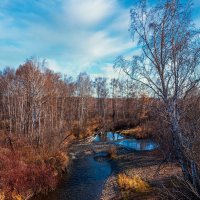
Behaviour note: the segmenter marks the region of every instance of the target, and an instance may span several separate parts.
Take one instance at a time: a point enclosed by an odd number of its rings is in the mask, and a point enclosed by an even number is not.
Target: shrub
[[[134,128],[129,129],[125,130],[124,129],[121,133],[125,135],[129,135],[134,137],[138,139],[143,139],[148,138],[152,136],[152,132],[154,131],[150,122],[147,122]]]
[[[23,200],[33,195],[40,193],[46,193],[49,191],[54,190],[58,182],[60,176],[67,166],[69,162],[68,156],[64,152],[58,151],[48,151],[43,147],[38,148],[36,150],[27,143],[23,143],[23,146],[20,144],[16,146],[14,152],[7,148],[0,147],[0,200],[7,199]]]
[[[122,173],[118,175],[118,184],[121,189],[130,190],[135,190],[137,192],[145,192],[149,191],[150,187],[148,183],[144,181],[138,176],[136,175],[132,177],[128,177],[126,174]]]
[[[109,154],[112,159],[116,159],[117,157],[117,148],[113,146],[109,149]]]
[[[10,152],[1,156],[1,169],[0,174],[2,186],[3,190],[9,195],[15,196],[17,200],[18,195],[25,197],[31,193],[35,194],[40,192],[45,193],[55,188],[58,181],[57,175],[54,172],[53,168],[49,165],[38,165],[33,163],[31,164],[26,164],[23,160],[23,159],[19,154]]]

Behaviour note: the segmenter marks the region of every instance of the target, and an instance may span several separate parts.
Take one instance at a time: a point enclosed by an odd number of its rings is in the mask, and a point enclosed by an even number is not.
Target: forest
[[[133,199],[200,199],[200,78],[200,33],[192,18],[192,2],[182,2],[178,0],[164,0],[149,8],[146,1],[140,0],[130,11],[130,32],[132,39],[136,40],[141,53],[129,59],[122,55],[117,55],[113,65],[114,70],[119,71],[120,76],[113,78],[108,78],[101,76],[94,77],[83,71],[76,77],[55,72],[48,67],[46,61],[31,57],[16,68],[6,67],[0,72],[0,200],[24,200],[33,199],[37,200],[76,199],[90,200]]]

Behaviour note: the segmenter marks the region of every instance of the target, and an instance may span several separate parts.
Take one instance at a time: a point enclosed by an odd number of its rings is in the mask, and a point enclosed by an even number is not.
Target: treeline
[[[44,67],[44,63],[31,58],[24,64],[19,66],[16,70],[9,68],[4,69],[1,73],[0,80],[1,84],[0,91],[0,121],[1,130],[3,130],[10,136],[14,135],[26,137],[35,144],[39,145],[43,143],[49,144],[49,147],[58,147],[67,139],[69,135],[73,134],[77,137],[83,137],[98,129],[111,129],[117,126],[131,126],[131,123],[138,123],[146,111],[144,107],[145,97],[143,96],[140,100],[136,100],[136,95],[132,81],[129,79],[122,80],[118,79],[113,79],[109,80],[105,78],[99,77],[93,80],[85,73],[80,73],[75,81],[72,77],[63,76]]]
[[[19,197],[23,199],[38,193],[45,193],[55,188],[62,173],[69,166],[69,159],[67,156],[67,146],[74,140],[86,137],[93,134],[98,131],[120,130],[132,127],[134,135],[140,138],[153,136],[158,141],[166,161],[173,159],[177,159],[175,152],[174,140],[170,124],[168,120],[167,109],[163,101],[159,98],[152,97],[142,94],[138,85],[134,85],[133,81],[129,78],[123,79],[116,78],[111,80],[101,77],[92,79],[87,73],[80,73],[76,79],[56,73],[45,67],[45,63],[34,59],[30,59],[16,69],[6,68],[0,73],[0,132],[1,136],[0,141],[0,198],[5,199],[15,199]],[[179,121],[182,132],[182,144],[184,147],[184,153],[189,160],[199,163],[199,131],[200,123],[199,119],[200,113],[200,92],[199,87],[193,87],[187,94],[186,98],[178,98],[177,105],[181,112]],[[30,173],[32,178],[29,180]]]
[[[6,68],[0,73],[0,174],[0,199],[28,199],[34,195],[40,193],[46,193],[51,190],[55,189],[58,182],[63,172],[68,168],[70,161],[67,154],[68,148],[72,141],[92,135],[97,131],[104,131],[120,129],[135,126],[148,120],[150,111],[146,108],[150,101],[146,96],[137,97],[135,87],[130,79],[121,80],[119,79],[108,79],[101,77],[93,79],[86,73],[80,73],[76,79],[56,73],[45,67],[45,63],[34,59],[30,59],[16,69]]]

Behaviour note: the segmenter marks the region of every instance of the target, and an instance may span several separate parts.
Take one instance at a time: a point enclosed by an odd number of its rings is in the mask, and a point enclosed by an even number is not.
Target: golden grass
[[[0,191],[0,200],[5,200],[5,196],[4,192]]]
[[[109,149],[110,158],[111,156],[112,159],[116,159],[117,157],[117,148],[113,146]]]
[[[139,132],[142,132],[143,130],[144,129],[140,126],[138,126],[138,127],[130,129],[124,130],[121,132],[124,134],[135,134]]]
[[[151,135],[152,129],[147,125],[142,125],[131,129],[123,130],[121,133],[125,135],[129,135],[134,137],[138,139],[143,139],[147,138]]]
[[[15,191],[13,191],[12,194],[12,199],[15,200],[21,200],[26,199],[26,198],[19,194]]]
[[[150,185],[146,182],[142,180],[140,176],[136,175],[132,177],[130,177],[123,173],[122,173],[118,175],[118,179],[117,179],[119,187],[122,189],[129,190],[135,190],[137,192],[148,192],[150,189]]]

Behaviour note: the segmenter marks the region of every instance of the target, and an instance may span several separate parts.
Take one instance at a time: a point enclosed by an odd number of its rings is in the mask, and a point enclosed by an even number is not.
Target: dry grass
[[[24,200],[24,197],[20,194],[17,193],[19,192],[13,191],[11,197],[12,195],[12,199],[15,200]]]
[[[109,150],[110,157],[113,159],[116,159],[117,157],[117,148],[114,146],[112,146]]]
[[[95,120],[91,120],[84,124],[85,125],[80,126],[77,120],[73,123],[73,127],[71,131],[72,134],[78,139],[83,139],[90,136],[94,134],[95,132],[101,125],[99,121],[94,119]]]
[[[132,177],[130,177],[123,173],[122,173],[118,175],[118,184],[121,189],[129,190],[133,190],[137,192],[146,192],[150,190],[150,188],[149,184],[141,179],[141,177],[136,175]]]
[[[168,199],[172,200],[183,199],[200,199],[200,196],[197,189],[188,181],[184,179],[183,174],[179,174],[174,176],[169,179],[169,183],[167,184],[162,184],[158,191],[162,199]]]
[[[152,130],[153,132],[151,125],[148,123],[141,125],[134,128],[129,129],[125,130],[124,130],[121,132],[122,134],[135,137],[137,139],[142,139],[149,138],[152,134]]]
[[[4,192],[0,191],[0,200],[5,200],[5,196]]]

